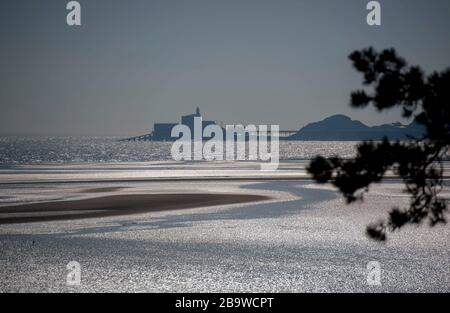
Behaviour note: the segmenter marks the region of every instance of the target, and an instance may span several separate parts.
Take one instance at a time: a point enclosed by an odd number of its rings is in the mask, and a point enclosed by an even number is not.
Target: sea
[[[0,140],[0,166],[6,166],[26,164],[59,164],[82,163],[119,163],[134,162],[167,161],[172,160],[171,152],[172,142],[130,141],[120,141],[120,137],[53,137],[49,136],[43,137],[36,137],[2,136]],[[280,141],[280,160],[308,160],[319,154],[328,157],[337,155],[343,158],[351,158],[355,156],[358,142],[348,141]]]

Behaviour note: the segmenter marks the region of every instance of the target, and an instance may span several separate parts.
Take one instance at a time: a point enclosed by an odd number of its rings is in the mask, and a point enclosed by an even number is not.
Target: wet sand
[[[107,197],[109,202],[129,192],[131,198],[139,199],[134,195],[152,197],[173,194],[174,202],[182,203],[193,202],[186,194],[228,195],[251,194],[271,197],[269,201],[155,212],[64,221],[0,225],[0,292],[258,292],[450,292],[450,246],[448,240],[450,233],[449,225],[408,227],[390,235],[387,243],[381,244],[369,240],[364,233],[367,225],[384,217],[393,206],[406,207],[410,198],[404,193],[402,184],[384,183],[372,187],[364,202],[348,205],[336,191],[328,186],[293,181],[247,182],[229,182],[219,181],[206,184],[179,182],[152,182],[142,183],[39,185],[20,186],[12,185],[4,189],[5,195],[16,195],[16,205],[29,201],[37,202],[64,201],[79,202],[80,190],[120,187],[129,187],[116,194],[90,194],[89,197]],[[67,263],[75,261],[81,265],[81,285],[67,286]],[[381,267],[381,285],[369,285],[367,263],[377,261]],[[450,199],[450,190],[447,186],[443,194]],[[52,212],[44,213],[63,215],[64,211]],[[42,212],[22,212],[31,216]]]
[[[2,207],[0,209],[0,224],[5,224],[35,222],[89,218],[94,218],[110,216],[125,215],[170,210],[185,209],[221,205],[252,202],[268,200],[269,197],[257,195],[235,194],[180,194],[140,194],[118,195],[106,196],[88,199],[64,201],[44,202]]]

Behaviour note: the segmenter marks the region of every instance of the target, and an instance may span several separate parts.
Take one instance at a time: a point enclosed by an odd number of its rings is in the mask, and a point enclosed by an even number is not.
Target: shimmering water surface
[[[0,137],[0,164],[28,164],[51,163],[86,163],[134,162],[159,161],[173,160],[170,152],[172,142],[132,142],[120,141],[121,138],[113,137]],[[346,158],[354,157],[356,142],[322,142],[300,141],[280,141],[280,160],[299,160],[310,159],[318,154],[327,156],[336,155]]]
[[[0,292],[272,292],[450,292],[449,242],[450,228],[443,225],[431,229],[425,225],[418,227],[408,227],[392,234],[387,244],[379,244],[368,239],[364,234],[366,225],[386,216],[392,205],[407,205],[409,201],[398,184],[383,184],[371,189],[364,203],[348,206],[332,189],[290,181],[277,181],[265,183],[213,182],[202,184],[180,182],[158,182],[58,185],[56,193],[77,199],[80,191],[97,187],[123,187],[117,193],[212,192],[251,193],[272,196],[271,202],[156,212],[145,214],[77,220],[0,225]],[[74,260],[81,264],[81,286],[66,286],[67,263]],[[367,263],[377,261],[382,268],[381,285],[367,284]],[[55,185],[40,185],[39,190],[42,197],[55,197]]]
[[[309,159],[317,154],[350,158],[355,154],[355,142],[280,142],[281,163],[277,172],[260,171],[258,162],[173,162],[170,155],[171,143],[151,142],[119,142],[117,138],[42,137],[38,138],[0,137],[0,208],[19,204],[113,196],[158,193],[239,193],[269,196],[270,200],[264,202],[207,207],[100,218],[0,225],[0,292],[22,291],[39,292],[127,291],[200,292],[449,292],[449,224],[431,228],[424,225],[394,233],[386,245],[370,241],[364,234],[366,225],[387,216],[387,211],[394,206],[407,207],[409,199],[401,184],[389,182],[372,187],[364,202],[348,206],[332,187],[313,185],[304,169]],[[74,260],[80,263],[82,270],[81,286],[71,287],[66,285],[67,263]],[[381,286],[367,285],[367,263],[377,261],[382,269]],[[450,189],[446,185],[441,195],[449,199]]]

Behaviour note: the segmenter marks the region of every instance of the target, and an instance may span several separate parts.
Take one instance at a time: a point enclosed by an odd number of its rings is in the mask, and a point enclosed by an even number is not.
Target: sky
[[[344,114],[370,125],[402,121],[398,110],[379,113],[371,109],[352,109],[349,105],[350,92],[361,87],[362,77],[352,67],[347,57],[352,51],[370,46],[380,49],[393,47],[412,64],[419,64],[428,72],[450,67],[450,0],[397,0],[381,1],[381,26],[369,26],[366,22],[366,0],[84,0],[80,0],[82,26],[67,26],[66,21],[66,0],[2,0],[0,16],[0,135],[84,135],[123,136],[143,134],[151,131],[154,122],[178,122],[181,115],[192,113],[198,105],[205,118],[231,124],[279,124],[282,129],[295,129],[334,114]]]

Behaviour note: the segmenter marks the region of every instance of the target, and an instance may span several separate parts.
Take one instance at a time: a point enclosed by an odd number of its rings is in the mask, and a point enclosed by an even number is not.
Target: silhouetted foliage
[[[364,194],[372,183],[380,182],[389,170],[403,180],[406,192],[410,194],[410,204],[408,208],[393,208],[390,212],[387,220],[368,226],[366,232],[369,237],[381,241],[386,240],[388,231],[395,231],[407,224],[418,224],[427,219],[431,226],[446,222],[445,215],[447,208],[447,201],[438,196],[443,186],[443,161],[450,146],[450,69],[433,73],[426,77],[419,67],[409,66],[405,60],[397,55],[393,48],[379,52],[370,47],[361,51],[355,51],[349,57],[357,71],[364,75],[365,90],[359,90],[351,93],[351,107],[363,108],[371,104],[380,111],[395,107],[401,107],[403,117],[414,117],[418,123],[425,127],[426,133],[422,138],[413,138],[407,141],[389,141],[385,139],[381,142],[367,141],[360,143],[357,148],[357,154],[354,160],[345,160],[335,157],[328,159],[318,156],[311,162],[307,170],[318,183],[330,182],[340,190],[347,202],[362,201]],[[371,86],[372,92],[368,92]]]

